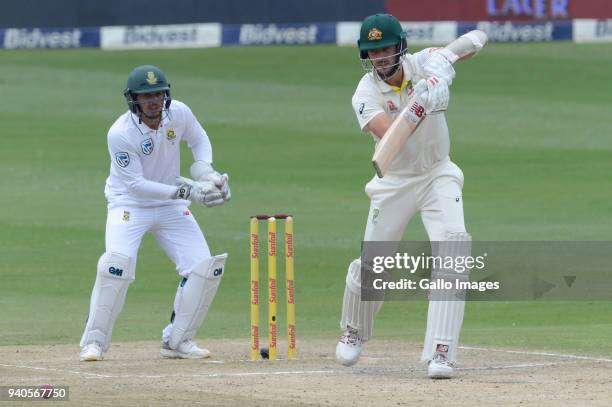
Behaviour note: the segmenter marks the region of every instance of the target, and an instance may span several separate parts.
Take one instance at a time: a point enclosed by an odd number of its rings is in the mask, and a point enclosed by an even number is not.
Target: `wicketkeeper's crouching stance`
[[[363,241],[400,241],[410,219],[419,211],[431,241],[443,242],[437,246],[437,256],[469,256],[471,236],[465,230],[462,200],[463,173],[449,158],[450,144],[448,128],[443,111],[448,107],[449,87],[455,75],[452,63],[463,57],[469,57],[482,48],[485,37],[472,34],[444,49],[426,49],[414,54],[408,54],[406,36],[396,18],[387,14],[376,14],[365,19],[362,25],[358,44],[361,60],[368,71],[361,80],[353,97],[352,104],[362,131],[372,134],[380,149],[383,138],[399,136],[404,138],[398,143],[384,143],[394,147],[386,153],[392,154],[389,166],[377,167],[377,171],[384,170],[380,178],[375,176],[365,187],[371,203]],[[447,378],[453,376],[460,331],[463,320],[465,302],[459,299],[453,292],[447,291],[430,298],[427,327],[422,358],[428,365],[428,375],[432,378]],[[375,317],[384,301],[361,301],[361,258],[349,263],[340,324],[343,333],[336,347],[337,360],[348,367],[359,360],[363,343],[371,338]],[[453,280],[459,278],[454,270],[434,269],[431,278]],[[419,127],[410,134],[392,134],[394,129],[414,129],[410,122]],[[403,126],[392,125],[395,119],[406,115],[407,124]]]
[[[212,168],[212,150],[208,136],[189,108],[185,104],[171,99],[170,86],[163,72],[157,67],[146,65],[136,68],[129,76],[124,94],[129,110],[118,118],[108,132],[108,146],[111,164],[105,190],[108,206],[105,241],[106,251],[98,261],[97,274],[91,298],[89,315],[81,341],[80,361],[101,361],[110,344],[113,326],[124,304],[129,285],[134,281],[138,249],[145,233],[150,231],[173,262],[182,279],[177,289],[171,323],[163,330],[161,356],[172,358],[205,358],[210,356],[210,352],[197,346],[193,340],[207,313],[214,298],[223,275],[227,254],[212,256],[204,236],[188,206],[193,201],[208,207],[220,205],[231,198],[227,174],[221,175]],[[191,179],[180,177],[180,140],[189,143],[195,161],[191,167]]]

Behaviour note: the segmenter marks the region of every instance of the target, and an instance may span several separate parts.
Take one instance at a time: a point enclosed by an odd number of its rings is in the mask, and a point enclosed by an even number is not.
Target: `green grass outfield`
[[[105,206],[103,188],[109,165],[105,135],[109,126],[126,108],[121,93],[128,73],[137,64],[152,63],[164,68],[172,84],[173,96],[189,104],[206,128],[213,143],[216,167],[231,174],[233,200],[227,205],[216,209],[193,208],[214,253],[230,252],[227,273],[200,337],[244,337],[246,351],[249,332],[248,216],[253,213],[288,212],[295,214],[298,336],[330,336],[330,350],[335,345],[346,266],[358,253],[369,203],[362,189],[373,173],[370,162],[372,139],[360,134],[349,101],[362,73],[355,49],[320,46],[124,52],[89,50],[45,51],[4,51],[0,53],[0,172],[4,178],[0,186],[0,345],[78,343],[84,324],[97,260],[104,249]],[[466,178],[464,193],[467,227],[477,240],[611,240],[612,218],[610,111],[612,45],[555,44],[491,45],[477,59],[458,66],[447,116],[452,136],[452,158],[463,168]],[[604,355],[612,353],[612,308],[610,302],[508,302],[468,304],[462,339],[465,344],[548,350]],[[140,252],[136,279],[114,331],[115,341],[157,339],[169,316],[178,276],[153,238],[147,236]],[[424,332],[426,303],[386,303],[377,321],[377,336],[421,342]],[[419,219],[412,221],[406,239],[423,239],[426,235]],[[186,148],[182,167],[185,173],[191,161]]]

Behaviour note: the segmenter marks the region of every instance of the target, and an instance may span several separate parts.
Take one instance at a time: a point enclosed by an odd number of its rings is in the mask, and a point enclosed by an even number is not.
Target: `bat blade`
[[[393,122],[377,145],[372,161],[378,177],[382,178],[387,172],[392,162],[395,158],[398,152],[407,140],[417,129],[425,117],[425,108],[418,103],[415,93],[413,94],[406,107]]]

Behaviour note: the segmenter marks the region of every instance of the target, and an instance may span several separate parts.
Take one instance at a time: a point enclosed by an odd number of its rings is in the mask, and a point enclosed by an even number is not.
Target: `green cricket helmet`
[[[358,46],[361,59],[367,59],[368,55],[367,51],[375,49],[389,47],[400,43],[400,49],[404,54],[407,47],[406,34],[403,30],[397,18],[389,14],[379,14],[368,16],[363,22],[360,31],[360,37],[358,41]]]
[[[135,95],[140,94],[162,92],[164,93],[164,110],[169,109],[171,103],[170,86],[163,71],[157,67],[152,65],[142,65],[135,68],[128,77],[127,84],[123,94],[126,100],[129,110],[136,115],[140,113],[138,105]]]

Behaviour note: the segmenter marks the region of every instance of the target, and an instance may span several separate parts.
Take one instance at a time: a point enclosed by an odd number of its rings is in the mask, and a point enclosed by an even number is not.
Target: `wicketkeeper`
[[[89,315],[81,341],[80,361],[100,361],[109,349],[114,322],[122,309],[129,286],[134,280],[139,247],[145,233],[150,232],[176,266],[176,270],[182,278],[177,290],[170,324],[163,330],[161,355],[170,358],[207,358],[210,352],[197,346],[193,339],[203,321],[214,298],[223,275],[227,254],[212,256],[203,233],[188,207],[192,201],[207,207],[221,205],[231,199],[227,173],[222,175],[213,169],[211,144],[206,133],[188,106],[171,98],[170,86],[163,72],[155,66],[143,65],[133,70],[129,76],[124,94],[129,110],[118,118],[108,132],[108,148],[110,156],[110,174],[106,181],[105,194],[108,204],[105,241],[106,250],[98,262],[96,279],[92,294]],[[191,149],[194,160],[190,170],[192,179],[180,177],[180,141],[186,141]]]

